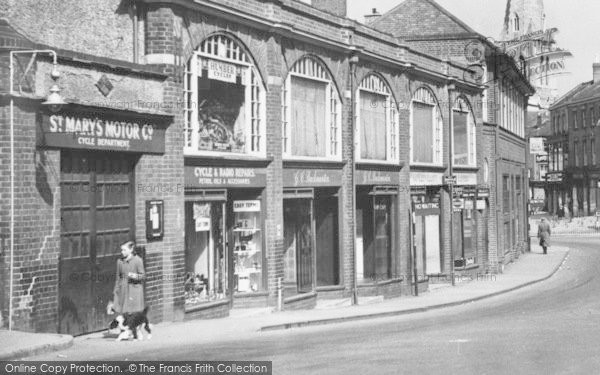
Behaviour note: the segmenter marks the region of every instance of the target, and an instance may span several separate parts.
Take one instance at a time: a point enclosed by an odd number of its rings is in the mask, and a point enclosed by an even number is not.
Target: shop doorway
[[[285,251],[284,260],[284,282],[285,294],[289,296],[299,293],[306,293],[314,290],[313,273],[313,248],[314,250],[312,199],[302,198],[297,199],[284,199],[284,247]]]
[[[474,217],[474,211],[472,201],[468,201],[465,203],[470,203],[469,208],[454,212],[453,215],[453,248],[455,260],[455,267],[464,267],[476,263],[476,229],[475,225],[476,221]]]
[[[316,250],[317,282],[317,286],[330,286],[339,285],[340,281],[339,258],[339,240],[338,229],[339,225],[338,218],[338,199],[337,195],[329,195],[325,192],[316,195],[315,204],[316,244]]]
[[[357,225],[357,250],[356,269],[358,282],[375,282],[391,278],[393,238],[391,231],[395,222],[394,198],[392,195],[376,194],[374,190],[360,189],[357,195],[357,204],[356,217]]]
[[[116,261],[120,253],[119,245],[125,241],[134,239],[134,171],[135,159],[128,155],[117,153],[98,153],[61,151],[61,237],[59,265],[59,332],[74,335],[106,329],[106,306],[112,296],[115,280]]]
[[[187,197],[185,204],[185,260],[186,270],[184,287],[185,291],[185,301],[187,305],[222,300],[228,297],[228,255],[226,242],[225,219],[225,193],[222,197],[216,196],[209,197],[210,200],[203,200],[199,197]]]

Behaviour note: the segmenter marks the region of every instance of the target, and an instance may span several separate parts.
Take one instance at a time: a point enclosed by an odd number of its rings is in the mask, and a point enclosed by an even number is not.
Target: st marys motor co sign
[[[131,118],[124,118],[114,115],[75,114],[42,114],[37,133],[37,146],[51,147],[85,149],[108,150],[150,153],[165,153],[165,126],[143,119]]]

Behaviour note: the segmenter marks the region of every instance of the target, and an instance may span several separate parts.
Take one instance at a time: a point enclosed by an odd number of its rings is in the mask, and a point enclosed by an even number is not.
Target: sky
[[[556,37],[558,47],[571,51],[574,57],[567,59],[567,69],[571,74],[560,77],[558,83],[559,94],[563,94],[580,83],[592,80],[592,64],[595,60],[596,55],[600,55],[600,0],[544,0],[547,28],[557,27],[559,31]],[[502,30],[506,0],[437,0],[437,2],[475,30],[486,36],[498,39]],[[385,13],[403,0],[348,0],[348,16],[363,22],[363,16],[371,12],[371,8],[376,8],[379,13]]]

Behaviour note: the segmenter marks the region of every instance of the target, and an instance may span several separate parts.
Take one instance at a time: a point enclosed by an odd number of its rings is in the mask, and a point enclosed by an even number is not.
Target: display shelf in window
[[[263,257],[262,250],[262,234],[260,227],[262,222],[261,217],[260,200],[253,200],[251,201],[234,201],[233,205],[234,217],[233,238],[234,250],[233,248],[234,266],[234,291],[241,293],[250,293],[262,291],[262,262]]]

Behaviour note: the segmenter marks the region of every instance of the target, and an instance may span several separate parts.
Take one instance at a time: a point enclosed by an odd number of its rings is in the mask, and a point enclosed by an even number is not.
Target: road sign
[[[456,185],[457,181],[457,177],[455,176],[444,176],[444,184],[447,185]]]
[[[456,210],[460,210],[464,208],[464,199],[458,198],[454,198],[453,201],[453,208]]]

